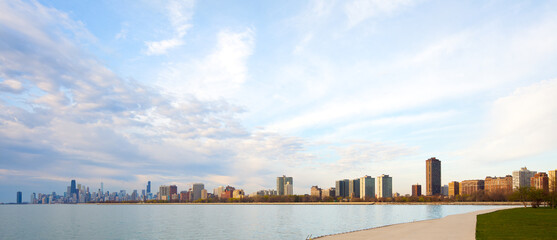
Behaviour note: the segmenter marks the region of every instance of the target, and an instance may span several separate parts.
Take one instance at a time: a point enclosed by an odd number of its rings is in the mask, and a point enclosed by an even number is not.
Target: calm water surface
[[[497,207],[493,206],[454,206],[432,205],[0,205],[0,239],[304,239],[309,235],[317,236],[413,221],[438,218],[450,215]]]

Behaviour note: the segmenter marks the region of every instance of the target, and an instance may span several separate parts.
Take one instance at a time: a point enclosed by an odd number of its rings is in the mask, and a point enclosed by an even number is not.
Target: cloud
[[[414,0],[395,0],[391,1],[371,0],[372,1],[364,0],[357,0],[353,1],[347,2],[344,8],[345,13],[348,19],[348,24],[349,28],[353,27],[366,20],[375,17],[379,15],[388,15],[394,13],[402,8],[410,6],[414,4]]]
[[[555,93],[557,90],[557,79],[552,79],[516,89],[511,95],[500,98],[495,101],[491,107],[489,121],[485,129],[485,133],[477,143],[472,145],[470,149],[460,152],[460,154],[472,159],[480,161],[504,161],[529,158],[548,151],[552,151],[557,144],[557,136],[551,133],[557,132],[557,124],[553,120],[557,118],[557,96]]]
[[[169,2],[166,6],[166,13],[172,26],[173,36],[172,38],[163,40],[155,41],[146,41],[145,44],[148,48],[144,51],[146,55],[159,55],[167,53],[168,50],[175,48],[184,44],[184,39],[183,39],[187,32],[193,25],[189,23],[193,15],[194,0],[180,1],[174,0]]]
[[[199,60],[195,59],[186,62],[169,65],[167,70],[163,71],[160,75],[158,81],[158,85],[179,99],[190,94],[200,99],[209,100],[234,97],[238,92],[248,77],[248,72],[247,63],[248,57],[252,54],[255,43],[254,29],[248,28],[238,32],[227,30],[220,31],[217,35],[217,43],[214,49],[210,54]]]
[[[1,82],[0,83],[0,91],[2,91],[14,93],[21,93],[24,89],[22,83],[16,80],[10,79],[8,79]]]

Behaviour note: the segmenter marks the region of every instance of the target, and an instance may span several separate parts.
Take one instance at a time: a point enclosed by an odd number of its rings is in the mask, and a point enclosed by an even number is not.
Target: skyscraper
[[[528,170],[525,166],[518,171],[513,171],[512,176],[513,185],[513,189],[515,189],[523,187],[529,187],[530,185],[530,179],[538,172]]]
[[[336,181],[336,187],[335,196],[338,197],[348,197],[349,195],[349,184],[350,180],[346,179],[342,179],[344,180],[340,180]]]
[[[536,173],[531,179],[531,187],[535,188],[536,189],[540,189],[547,193],[549,190],[549,181],[548,175],[544,172],[539,172],[541,173]]]
[[[421,189],[421,185],[417,184],[416,185],[412,185],[412,196],[414,197],[418,197],[422,195],[421,193],[422,193]]]
[[[557,181],[556,177],[557,173],[557,169],[555,170],[549,170],[548,173],[548,181],[549,191],[552,192],[557,191]]]
[[[377,192],[378,198],[381,198],[392,197],[392,177],[391,177],[388,175],[383,174],[383,175],[377,177]]]
[[[194,183],[192,188],[193,196],[192,200],[195,201],[199,199],[201,199],[202,195],[201,193],[204,188],[204,184],[202,183]]]
[[[440,195],[441,193],[441,162],[437,159],[433,157],[427,160],[426,161],[426,195],[430,196],[435,195]]]
[[[74,193],[77,194],[76,182],[75,180],[71,180],[71,184],[70,189],[71,190],[70,194],[73,195]]]
[[[147,195],[151,193],[151,181],[148,181],[148,183],[146,189]]]
[[[360,179],[358,178],[349,181],[349,189],[348,196],[351,198],[360,198]]]
[[[293,189],[293,178],[291,177],[287,177],[284,175],[281,177],[277,177],[277,189],[278,195],[287,195],[285,187],[287,183],[290,183]]]
[[[451,181],[453,182],[449,182],[449,191],[448,195],[449,197],[453,197],[460,194],[459,186],[459,182],[455,181]]]
[[[17,197],[16,201],[17,199],[17,204],[22,204],[22,193],[23,192],[19,191],[17,193]]]
[[[375,178],[366,175],[366,176],[360,178],[360,198],[371,198],[375,197]]]

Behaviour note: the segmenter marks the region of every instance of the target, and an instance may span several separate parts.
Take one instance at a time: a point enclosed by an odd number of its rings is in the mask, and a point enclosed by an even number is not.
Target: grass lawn
[[[554,210],[549,208],[521,208],[502,210],[477,216],[476,239],[557,239],[557,209]]]

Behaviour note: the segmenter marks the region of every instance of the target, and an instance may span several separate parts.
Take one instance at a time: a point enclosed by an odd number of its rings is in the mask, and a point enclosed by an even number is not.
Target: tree
[[[524,207],[527,207],[527,202],[529,198],[529,194],[531,190],[531,187],[527,186],[528,187],[522,187],[518,188],[511,194],[510,199],[515,201],[519,201],[523,203]]]

